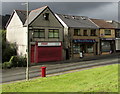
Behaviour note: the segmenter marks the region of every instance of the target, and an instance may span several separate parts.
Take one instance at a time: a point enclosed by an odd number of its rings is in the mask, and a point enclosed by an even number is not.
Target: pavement
[[[63,61],[55,62],[46,62],[35,65],[32,65],[29,69],[30,78],[34,78],[42,76],[41,75],[41,68],[39,67],[43,66],[46,66],[47,68],[47,76],[50,75],[57,75],[55,74],[59,75],[68,71],[75,70],[83,69],[87,68],[91,68],[91,67],[104,65],[113,64],[119,63],[119,58],[120,54],[118,53],[116,54],[104,55],[100,56],[88,57],[82,59],[72,60]],[[7,70],[3,69],[2,71],[3,75],[2,73],[2,79],[3,77],[2,81],[3,83],[8,82],[22,80],[26,79],[25,78],[25,74],[26,68],[24,67],[20,67],[22,68],[18,68],[6,69]]]

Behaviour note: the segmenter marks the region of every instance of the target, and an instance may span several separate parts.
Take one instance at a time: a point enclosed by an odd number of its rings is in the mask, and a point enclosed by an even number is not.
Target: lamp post
[[[30,60],[30,56],[29,49],[30,51],[29,47],[30,49],[29,41],[30,43],[29,38],[29,3],[28,2],[26,3],[27,9],[27,61],[26,74],[26,81],[30,80],[29,79],[29,68]]]
[[[27,2],[22,4],[22,5],[26,5],[26,8],[27,12],[25,13],[27,13],[26,17],[27,29],[27,51],[26,49],[27,53],[27,60],[26,73],[26,81],[30,80],[29,79],[29,71],[30,57],[30,51],[29,53],[30,49],[29,41],[30,43],[29,39],[30,41],[29,36],[29,5],[28,0]]]

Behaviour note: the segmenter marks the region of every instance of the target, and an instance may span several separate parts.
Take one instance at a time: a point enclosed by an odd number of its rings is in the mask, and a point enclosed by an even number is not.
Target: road
[[[114,54],[112,57],[104,58],[96,59],[88,60],[88,59],[81,61],[64,62],[63,63],[59,62],[55,63],[50,62],[52,63],[44,63],[44,66],[48,67],[47,68],[46,71],[47,75],[50,74],[61,73],[67,71],[81,69],[86,68],[90,68],[94,66],[98,66],[111,64],[115,64],[119,63],[119,59],[118,56],[114,56]],[[24,80],[25,78],[25,74],[26,68],[24,67],[20,68],[16,68],[4,70],[2,72],[2,83],[14,81],[20,80]],[[41,71],[40,67],[43,66],[43,65],[38,65],[36,66],[32,66],[28,69],[31,69],[29,70],[30,78],[40,77],[41,73]]]

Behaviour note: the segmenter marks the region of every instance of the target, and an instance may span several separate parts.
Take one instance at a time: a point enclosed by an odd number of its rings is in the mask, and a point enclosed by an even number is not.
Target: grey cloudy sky
[[[54,12],[64,14],[76,15],[83,16],[87,16],[93,18],[103,19],[110,20],[118,20],[118,3],[116,2],[30,2],[29,7],[30,11],[31,10],[41,7],[45,5],[48,5]],[[21,5],[22,2],[2,2],[2,13],[3,15],[7,14],[11,14],[14,9],[24,10],[26,9],[24,5]]]

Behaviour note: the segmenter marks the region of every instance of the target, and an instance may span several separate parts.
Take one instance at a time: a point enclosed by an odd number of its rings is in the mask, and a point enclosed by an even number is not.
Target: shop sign
[[[61,42],[38,42],[38,46],[61,46]]]
[[[75,42],[90,42],[88,43],[92,42],[90,43],[96,42],[95,39],[76,39],[72,41]]]
[[[115,38],[103,38],[100,40],[115,40]]]

